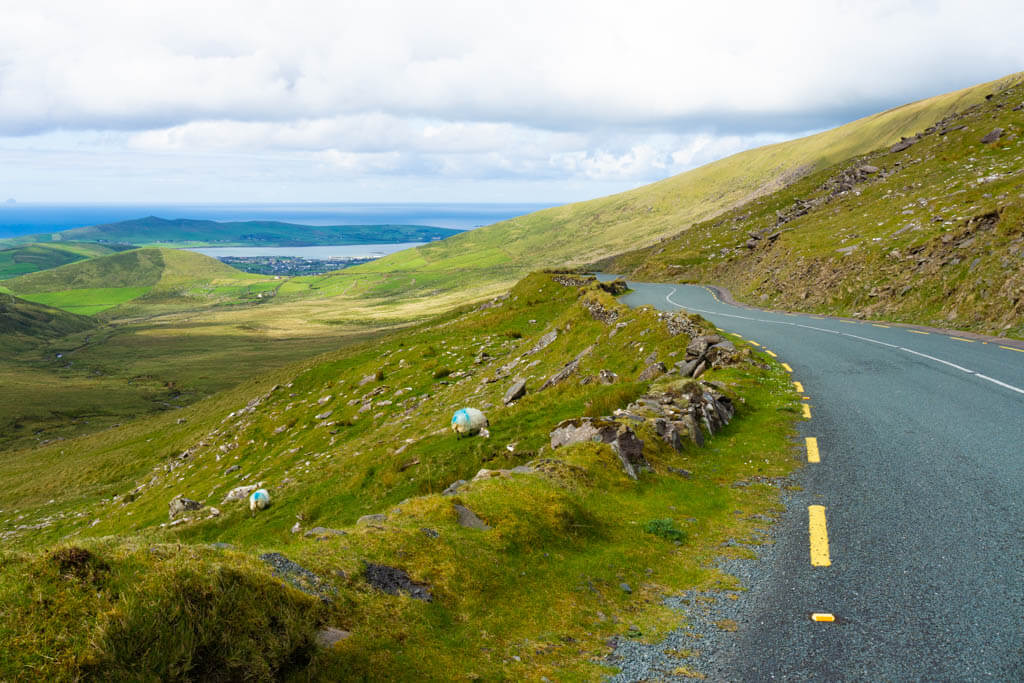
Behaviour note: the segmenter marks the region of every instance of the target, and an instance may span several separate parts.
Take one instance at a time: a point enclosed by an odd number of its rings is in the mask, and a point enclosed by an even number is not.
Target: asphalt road
[[[725,650],[718,653],[712,678],[725,680],[1024,681],[1024,353],[989,342],[864,323],[767,312],[727,305],[705,287],[633,283],[623,303],[697,312],[726,331],[760,343],[793,368],[792,379],[802,383],[812,417],[801,423],[802,436],[817,438],[821,462],[807,464],[795,477],[802,488],[777,526],[777,544],[747,600],[751,605]],[[824,505],[830,565],[813,567],[808,507]],[[833,613],[834,623],[812,622],[811,614]]]

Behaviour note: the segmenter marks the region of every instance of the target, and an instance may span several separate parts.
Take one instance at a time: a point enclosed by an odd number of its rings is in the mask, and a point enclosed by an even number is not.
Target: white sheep
[[[270,504],[270,498],[268,492],[263,488],[253,491],[249,497],[249,505],[251,513],[254,515],[256,511],[266,509]]]
[[[488,420],[480,410],[473,408],[464,408],[455,412],[451,421],[451,428],[458,436],[469,435],[473,435],[481,432],[481,430],[489,426]]]

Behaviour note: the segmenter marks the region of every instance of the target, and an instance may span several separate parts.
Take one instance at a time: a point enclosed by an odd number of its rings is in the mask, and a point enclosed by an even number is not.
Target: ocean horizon
[[[311,225],[420,225],[468,230],[547,208],[555,204],[511,203],[369,203],[217,204],[54,204],[20,203],[0,203],[0,239],[43,232],[53,232],[72,228],[103,224],[152,216],[168,219],[184,218],[223,221],[268,220]]]

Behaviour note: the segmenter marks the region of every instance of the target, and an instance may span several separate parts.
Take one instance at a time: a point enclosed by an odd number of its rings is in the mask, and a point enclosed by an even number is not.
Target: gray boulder
[[[1003,135],[1004,131],[1003,129],[997,127],[984,136],[981,140],[982,143],[991,143],[996,141]]]
[[[222,505],[233,501],[243,501],[247,500],[250,494],[260,487],[259,483],[251,485],[236,487],[229,492],[222,501]]]
[[[664,364],[660,362],[656,362],[647,366],[639,376],[637,380],[644,381],[652,380],[666,372],[667,370]]]
[[[513,402],[524,396],[526,392],[526,384],[525,380],[516,380],[508,389],[502,399],[502,401],[506,406]]]
[[[171,499],[169,506],[169,518],[173,520],[179,515],[187,511],[199,510],[202,506],[200,502],[186,498],[180,494]]]
[[[490,530],[492,527],[487,524],[475,513],[466,507],[461,505],[454,505],[459,525],[466,528],[470,528],[480,530]]]

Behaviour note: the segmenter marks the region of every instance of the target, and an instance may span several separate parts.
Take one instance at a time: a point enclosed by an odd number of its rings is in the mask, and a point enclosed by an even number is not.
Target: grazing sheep
[[[268,492],[264,489],[259,489],[253,491],[249,497],[249,505],[252,515],[258,510],[262,510],[266,508],[270,505],[270,498]]]
[[[455,412],[451,421],[451,427],[460,437],[463,435],[473,435],[477,434],[484,428],[488,426],[488,421],[484,414],[479,410],[474,408],[464,408]]]

